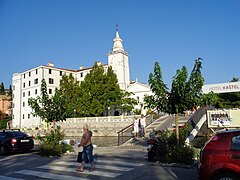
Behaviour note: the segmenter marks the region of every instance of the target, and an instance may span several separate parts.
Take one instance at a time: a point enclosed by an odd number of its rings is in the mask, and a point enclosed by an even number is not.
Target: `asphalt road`
[[[78,149],[76,149],[76,154],[65,155],[61,157],[43,157],[39,156],[34,153],[17,154],[6,156],[0,156],[0,179],[7,180],[17,180],[24,179],[28,180],[41,179],[87,179],[117,179],[121,180],[130,179],[140,179],[144,180],[147,179],[151,180],[155,179],[168,180],[180,179],[185,180],[197,180],[197,174],[196,167],[183,167],[163,166],[158,163],[152,163],[146,160],[146,148],[143,146],[137,146],[113,147],[98,147],[94,149],[95,163],[95,172],[88,172],[88,164],[83,173],[75,171],[75,168],[80,165],[76,161],[76,156]]]

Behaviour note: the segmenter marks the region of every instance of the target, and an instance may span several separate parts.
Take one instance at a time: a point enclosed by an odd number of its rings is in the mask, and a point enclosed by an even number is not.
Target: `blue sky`
[[[137,0],[123,0],[119,1],[105,0],[1,0],[0,1],[0,81],[5,83],[5,87],[9,87],[13,73],[22,72],[40,65],[46,65],[49,61],[54,63],[56,67],[77,69],[81,66],[91,67],[95,61],[101,61],[107,64],[107,53],[111,50],[115,36],[116,24],[119,24],[119,30],[125,50],[129,53],[130,71],[131,79],[147,83],[149,73],[153,71],[154,63],[159,61],[165,82],[170,88],[172,79],[178,69],[185,65],[190,73],[194,64],[194,60],[200,57],[204,60],[202,72],[206,84],[228,82],[234,77],[240,77],[240,10],[240,1],[236,0],[210,0],[164,0],[147,0],[143,1]]]

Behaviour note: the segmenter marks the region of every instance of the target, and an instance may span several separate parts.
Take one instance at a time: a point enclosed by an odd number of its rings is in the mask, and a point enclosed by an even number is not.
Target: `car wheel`
[[[148,154],[148,160],[152,162],[154,161],[154,152],[153,151],[149,151]]]
[[[213,179],[216,180],[239,180],[239,177],[238,177],[232,173],[224,173],[217,175],[217,177]]]

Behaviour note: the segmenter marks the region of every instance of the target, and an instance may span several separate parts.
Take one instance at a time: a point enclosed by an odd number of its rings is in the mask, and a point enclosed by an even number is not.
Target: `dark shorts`
[[[93,155],[93,145],[92,144],[85,147],[83,147],[82,156],[82,161],[85,162],[86,162],[86,158],[87,159],[89,160],[89,164],[90,163],[94,162]]]

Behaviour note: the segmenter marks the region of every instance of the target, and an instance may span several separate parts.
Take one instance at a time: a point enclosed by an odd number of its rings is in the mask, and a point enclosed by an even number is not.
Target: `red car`
[[[229,179],[235,180],[239,180],[240,178],[240,130],[225,130],[219,132],[213,137],[212,137],[210,141],[208,141],[202,150],[200,156],[200,161],[198,171],[199,179],[206,180],[226,180],[224,179],[231,180]]]

